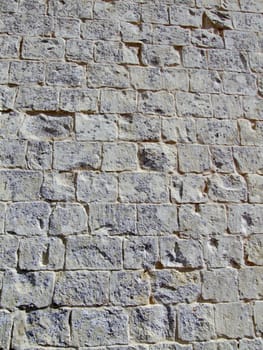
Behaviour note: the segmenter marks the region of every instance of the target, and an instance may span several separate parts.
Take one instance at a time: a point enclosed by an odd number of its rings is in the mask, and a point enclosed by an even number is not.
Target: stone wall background
[[[263,316],[263,177],[263,52],[263,0],[166,0],[162,1],[42,0],[1,0],[0,5],[0,209],[0,349],[32,350],[48,349],[127,350],[262,350]]]

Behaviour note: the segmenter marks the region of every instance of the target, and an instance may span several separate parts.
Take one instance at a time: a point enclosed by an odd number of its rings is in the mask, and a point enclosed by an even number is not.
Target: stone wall
[[[263,350],[263,118],[263,0],[106,0],[0,0],[0,185],[0,350],[61,350]]]

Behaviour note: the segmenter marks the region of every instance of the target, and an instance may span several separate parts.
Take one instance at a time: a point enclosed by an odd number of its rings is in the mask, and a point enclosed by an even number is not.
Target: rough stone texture
[[[263,1],[258,0],[0,0],[0,350],[263,350],[263,317],[263,25]]]

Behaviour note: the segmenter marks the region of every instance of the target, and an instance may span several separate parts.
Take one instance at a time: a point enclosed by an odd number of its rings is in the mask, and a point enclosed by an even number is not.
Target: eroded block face
[[[263,52],[263,0],[0,0],[0,350],[263,350]]]

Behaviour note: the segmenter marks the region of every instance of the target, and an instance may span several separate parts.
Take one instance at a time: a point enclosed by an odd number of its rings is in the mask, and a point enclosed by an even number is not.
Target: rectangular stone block
[[[221,202],[236,202],[245,201],[247,198],[247,185],[243,177],[239,175],[233,174],[228,174],[224,175],[214,174],[209,178],[208,183],[208,197],[214,201]]]
[[[7,62],[1,61],[0,64],[0,84],[8,84],[9,80],[9,62]]]
[[[254,332],[252,318],[252,310],[250,304],[232,303],[228,303],[226,304],[217,304],[215,307],[215,316],[216,332],[219,337],[237,338],[248,337],[254,337]]]
[[[179,239],[174,236],[170,236],[166,237],[160,237],[160,250],[161,264],[165,267],[172,268],[170,267],[183,268],[199,268],[203,267],[203,256],[201,243],[199,241],[191,239]]]
[[[21,202],[10,204],[7,211],[6,218],[6,231],[13,234],[25,236],[35,235],[37,236],[46,235],[48,230],[49,218],[51,211],[50,207],[48,203],[38,201],[40,202]]]
[[[172,234],[178,231],[177,208],[175,205],[141,205],[141,204],[137,206],[137,226],[138,234],[147,236],[150,235],[163,235]]]
[[[7,12],[7,13],[12,12],[10,13],[15,12],[16,12],[18,8],[18,0],[3,0],[1,3],[0,7],[0,11],[4,13]]]
[[[15,318],[13,336],[13,346],[16,348],[23,348],[26,344],[29,349],[27,350],[39,349],[52,346],[67,347],[70,342],[70,328],[69,321],[70,311],[66,309],[51,309],[37,310],[25,313],[20,311]]]
[[[208,146],[200,145],[181,145],[179,144],[177,148],[178,150],[179,170],[184,173],[187,172],[191,172],[202,173],[211,169],[211,162],[209,150]]]
[[[163,118],[162,119],[162,135],[164,139],[164,141],[168,142],[185,143],[194,143],[196,140],[195,124],[195,120],[194,119],[189,117],[187,118],[181,118],[165,117]]]
[[[158,171],[166,173],[173,172],[177,167],[177,151],[175,145],[168,145],[153,143],[145,143],[140,146],[138,155],[140,167],[143,169],[148,170]]]
[[[16,268],[17,264],[17,253],[19,245],[19,242],[17,237],[10,235],[4,235],[0,236],[0,270],[4,270],[12,268]],[[2,285],[2,283],[0,283],[0,288]]]
[[[236,121],[227,120],[205,119],[200,119],[196,121],[197,136],[197,140],[201,143],[207,144],[234,145],[239,143],[239,138],[237,125]]]
[[[191,70],[190,73],[190,92],[198,93],[218,93],[222,91],[222,81],[220,76],[219,73],[211,70],[203,70],[200,69],[196,70]]]
[[[59,17],[55,19],[54,28],[55,34],[57,37],[61,37],[64,39],[79,38],[80,36],[80,27],[81,23],[79,19],[73,18],[72,18]]]
[[[46,68],[46,81],[47,85],[70,86],[77,87],[75,86],[80,86],[84,83],[85,79],[85,75],[84,68],[80,66],[73,63],[51,63],[53,64],[48,64]]]
[[[41,193],[42,197],[48,200],[55,201],[75,201],[74,174],[65,172],[61,173],[53,171],[52,172],[45,173],[43,184],[41,188]]]
[[[263,179],[261,175],[256,175],[251,174],[247,175],[248,190],[249,202],[252,203],[262,203],[263,201]]]
[[[32,84],[30,83],[40,84],[44,82],[44,64],[42,63],[25,61],[23,62],[11,62],[10,66],[9,77],[9,82],[12,84],[17,84],[15,85],[24,84]]]
[[[60,239],[52,237],[29,237],[21,240],[19,248],[19,268],[26,271],[29,270],[35,271],[40,270],[59,270],[63,269],[64,263],[64,255],[65,251],[63,242]]]
[[[145,43],[149,44],[152,43],[152,25],[147,23],[135,23],[121,22],[120,27],[120,31],[122,39],[125,43]]]
[[[6,208],[6,204],[1,202],[0,203],[0,234],[3,233],[4,233],[5,224]]]
[[[54,155],[53,168],[59,170],[71,170],[80,168],[83,169],[92,169],[94,170],[99,168],[101,163],[101,147],[98,143],[82,142],[54,142]]]
[[[165,74],[161,73],[160,69],[156,67],[152,68],[146,67],[139,67],[135,66],[137,67],[130,67],[129,70],[130,75],[131,79],[131,84],[135,89],[142,90],[161,90],[164,86],[163,77],[164,79],[164,75]]]
[[[261,99],[257,97],[243,97],[243,99],[244,113],[246,118],[254,120],[263,120],[263,104],[262,99]]]
[[[179,208],[179,227],[180,235],[184,237],[190,237],[194,239],[197,239],[201,237],[207,237],[211,235],[221,235],[226,231],[227,227],[227,223],[226,210],[224,205],[218,204],[213,204],[202,204],[192,205],[194,204],[181,205]]]
[[[223,91],[228,94],[247,95],[252,95],[252,96],[256,94],[257,87],[256,82],[256,78],[253,74],[245,73],[226,72],[228,73],[223,72]]]
[[[171,177],[170,185],[171,197],[172,202],[181,203],[203,203],[207,201],[207,189],[206,191],[207,183],[207,177],[197,174],[186,174],[184,175],[175,175]]]
[[[181,117],[198,117],[209,118],[213,116],[211,101],[211,99],[210,95],[206,94],[202,94],[196,93],[196,94],[184,92],[177,92],[176,95],[176,102],[177,112],[180,118]]]
[[[153,44],[171,45],[174,46],[184,46],[189,45],[190,41],[190,30],[185,28],[181,28],[176,26],[174,26],[156,25],[153,30]]]
[[[180,25],[178,26],[197,28],[202,26],[202,17],[203,11],[198,9],[198,10],[190,8],[184,7],[179,7],[176,5],[170,7],[170,16],[171,24]]]
[[[22,57],[27,59],[44,60],[54,60],[63,58],[65,49],[65,45],[63,40],[59,38],[43,38],[25,37],[23,42],[22,51]]]
[[[135,205],[117,204],[89,204],[89,218],[90,216],[89,226],[92,234],[96,235],[101,234],[119,235],[121,234],[132,235],[136,233],[136,210]]]
[[[46,4],[45,0],[21,0],[19,4],[18,13],[26,14],[26,13],[30,12],[30,14],[35,15],[41,14],[45,15],[47,10],[47,2]]]
[[[92,1],[88,0],[77,0],[72,3],[71,0],[66,0],[62,2],[58,2],[55,0],[51,0],[49,5],[49,9],[48,13],[53,16],[72,17],[78,17],[84,19],[91,19],[92,17]]]
[[[198,48],[189,46],[182,48],[182,58],[184,67],[191,68],[199,68],[204,69],[208,67],[207,62],[206,51],[203,49]]]
[[[204,300],[209,300],[215,302],[229,302],[238,301],[239,299],[238,278],[238,274],[236,270],[227,268],[222,269],[217,269],[213,271],[202,271],[202,279],[203,283],[202,288],[202,296]]]
[[[5,310],[1,310],[0,313],[0,347],[3,349],[5,349],[9,348],[11,341],[11,337],[13,321],[13,318],[11,313]]]
[[[178,335],[180,340],[187,341],[201,341],[208,340],[212,339],[216,337],[214,319],[214,309],[213,305],[209,304],[193,304],[189,305],[185,304],[181,304],[178,309]]]
[[[31,87],[21,86],[18,91],[15,103],[15,107],[19,109],[38,111],[56,111],[58,107],[58,92],[56,89],[47,87]],[[0,91],[0,98],[1,96],[1,89]]]
[[[242,147],[233,147],[233,154],[236,164],[238,171],[242,174],[252,173],[261,175],[263,172],[263,147],[244,146]],[[252,154],[253,156],[250,155]]]
[[[62,235],[64,236],[84,232],[88,229],[88,225],[87,221],[88,221],[87,213],[85,209],[82,205],[75,203],[67,203],[63,204],[57,204],[55,208],[53,208],[52,213],[50,217],[49,230],[50,235],[58,235],[58,236]]]
[[[122,88],[129,88],[130,84],[129,73],[126,67],[114,64],[108,65],[110,64],[90,64],[87,68],[87,86],[93,88],[101,87]],[[105,93],[112,93],[114,96],[114,90],[106,90]],[[131,91],[127,91],[127,93],[131,94]]]
[[[68,39],[66,43],[66,51],[65,55],[66,57],[69,61],[84,62],[89,62],[93,61],[93,54],[94,46],[93,42],[87,40],[75,39]]]
[[[128,315],[121,309],[111,307],[113,308],[106,308],[96,309],[92,308],[88,309],[76,309],[72,311],[72,343],[77,346],[97,346],[105,344],[107,345],[120,344],[128,344]]]
[[[117,120],[116,116],[112,115],[96,115],[76,114],[75,121],[75,125],[76,139],[79,141],[113,141],[117,139],[117,130],[118,132],[117,124]]]
[[[238,50],[255,51],[259,51],[260,43],[258,34],[254,32],[244,31],[237,31],[233,30],[231,31],[225,31],[224,35],[226,46],[226,48],[231,50],[234,48]]]
[[[243,119],[240,119],[238,122],[240,132],[241,144],[242,145],[250,145],[259,146],[263,145],[263,123],[259,121],[251,121]]]
[[[134,143],[127,143],[121,142],[123,143],[103,143],[103,154],[102,165],[101,167],[102,171],[114,171],[137,170],[137,145]]]
[[[59,102],[60,107],[63,111],[70,112],[97,112],[98,110],[98,92],[97,90],[87,89],[62,89],[60,93],[60,104]]]
[[[163,88],[168,90],[171,91],[177,90],[182,91],[188,91],[189,89],[189,82],[188,73],[186,69],[164,68],[162,72]]]
[[[102,305],[108,303],[109,299],[109,272],[101,272],[79,271],[71,271],[67,272],[61,272],[58,276],[55,285],[53,300],[53,303],[58,306],[83,306]]]
[[[39,199],[40,195],[40,188],[42,183],[43,177],[41,173],[37,171],[7,170],[0,170],[0,199],[3,200],[12,201],[35,200]]]
[[[180,64],[180,55],[178,51],[173,47],[168,45],[150,45],[144,44],[143,46],[142,44],[141,58],[142,62],[146,65],[155,66],[175,66]]]
[[[50,115],[44,114],[37,114],[39,115],[27,116],[25,117],[22,126],[20,130],[21,135],[26,139],[37,140],[37,141],[42,140],[42,141],[63,139],[67,138],[70,134],[72,130],[73,124],[73,118],[70,116],[58,116],[58,117]]]
[[[239,349],[242,350],[256,350],[261,348],[262,346],[263,348],[263,340],[260,338],[258,338],[253,340],[249,339],[244,339],[240,340],[239,345]]]
[[[150,116],[146,116],[142,114],[137,114],[133,113],[133,114],[121,116],[119,118],[119,137],[121,140],[138,141],[159,141],[161,134],[161,122],[160,117],[152,115]]]
[[[141,9],[137,1],[133,2],[134,1],[121,2],[113,3],[111,2],[97,1],[95,2],[94,11],[94,18],[97,19],[105,19],[112,18],[117,19],[121,18],[123,21],[132,22],[138,22],[140,19]]]
[[[153,298],[156,303],[161,303],[169,305],[174,304],[187,302],[188,303],[196,301],[200,297],[201,293],[201,282],[199,272],[181,272],[173,270],[157,270],[151,274],[151,283]]]
[[[263,303],[261,302],[255,302],[254,309],[254,315],[256,326],[256,331],[259,336],[262,335],[263,329],[263,316],[262,318],[263,312],[262,314],[263,308]]]
[[[102,20],[85,21],[82,25],[81,28],[82,35],[84,39],[95,40],[108,40],[119,41],[120,39],[120,26],[119,21],[114,20],[110,19]]]
[[[157,237],[147,236],[142,237],[130,237],[124,240],[124,249],[123,247],[124,255],[124,268],[129,269],[152,269],[155,265],[158,260],[158,242]]]
[[[211,97],[212,101],[213,111],[214,117],[218,119],[235,119],[243,116],[243,111],[241,103],[241,99],[240,96],[231,95],[217,94],[213,94]]]
[[[142,271],[118,271],[112,273],[110,281],[110,300],[113,305],[130,306],[134,306],[147,304],[149,300],[150,294],[150,280],[148,276]]]
[[[243,265],[243,246],[241,241],[239,237],[221,236],[217,236],[219,237],[211,238],[204,243],[204,258],[207,265],[209,269],[217,268],[232,267],[237,268]]]
[[[99,237],[77,236],[75,237],[73,236],[68,238],[67,242],[66,259],[66,268],[74,270],[77,269],[102,270],[117,270],[121,268],[122,262],[122,243],[120,238],[114,237],[116,238],[102,237],[104,236]]]
[[[0,152],[1,156],[0,161],[0,166],[5,168],[8,167],[10,168],[15,167],[25,167],[26,163],[26,157],[25,159],[26,151],[26,147],[27,145],[25,141],[11,140],[0,140]]]
[[[27,164],[28,168],[33,170],[46,169],[51,169],[52,167],[52,157],[53,159],[52,150],[52,146],[50,142],[40,141],[29,141],[27,145]]]
[[[263,267],[263,257],[261,253],[262,252],[263,244],[263,236],[260,234],[254,234],[247,238],[249,239],[245,242],[245,249],[244,249],[246,261],[254,265],[262,265]]]
[[[141,14],[143,22],[154,23],[168,24],[169,20],[168,9],[166,5],[161,3],[156,2],[152,4],[148,3],[142,3],[142,7]]]
[[[160,341],[171,340],[174,338],[175,328],[175,312],[170,311],[168,314],[168,309],[162,305],[148,305],[146,306],[142,306],[131,309],[130,314],[129,320],[130,328],[130,336],[132,341],[139,342],[155,343]]]
[[[254,72],[262,73],[263,71],[263,53],[261,52],[250,52],[249,55],[249,61],[251,69]]]
[[[118,90],[109,89],[105,90],[102,90],[101,95],[101,102],[100,111],[103,113],[119,113],[123,114],[136,112],[137,110],[137,94],[135,91],[131,90]]]
[[[209,31],[205,29],[195,29],[193,30],[192,31],[192,37],[191,41],[195,46],[205,48],[224,48],[224,43],[223,38],[219,35],[215,33]],[[226,31],[229,32],[231,31]]]
[[[239,287],[240,298],[243,299],[261,299],[263,294],[263,268],[261,267],[248,267],[239,271],[238,277]]]
[[[175,114],[175,105],[174,96],[173,94],[161,91],[159,92],[144,92],[139,95],[138,111],[144,114],[150,114],[167,115],[171,115]]]
[[[51,302],[53,292],[55,276],[53,272],[31,272],[20,274],[13,270],[9,270],[5,272],[3,280],[3,285],[1,297],[1,306],[5,308],[12,309],[16,307],[30,307],[41,308],[49,306]]]
[[[129,64],[139,64],[139,58],[138,60],[139,51],[137,47],[125,45],[119,42],[107,41],[100,41],[95,44],[95,61],[103,64],[106,63]]]
[[[124,173],[119,175],[119,190],[120,200],[124,202],[143,203],[141,202],[150,203],[162,203],[168,201],[168,192],[167,181],[166,176],[158,173]]]
[[[0,111],[3,111],[13,109],[14,105],[14,101],[16,93],[16,90],[17,89],[4,86],[0,86]]]
[[[238,72],[248,72],[249,68],[249,66],[248,55],[245,53],[233,50],[227,50],[218,49],[214,50],[209,50],[208,55],[208,68],[215,70],[222,70]]]
[[[8,112],[1,112],[0,115],[0,137],[3,139],[7,139],[11,140],[12,139],[16,139],[17,137],[18,130],[20,129],[24,116],[21,112],[14,111],[10,111]]]
[[[115,174],[99,173],[93,172],[83,171],[78,173],[77,182],[77,196],[78,200],[88,203],[91,202],[116,202],[117,198],[117,179]]]

